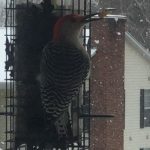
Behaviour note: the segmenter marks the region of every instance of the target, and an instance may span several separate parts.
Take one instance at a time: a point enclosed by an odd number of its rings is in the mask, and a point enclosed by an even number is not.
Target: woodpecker
[[[65,119],[66,112],[68,111],[68,107],[72,100],[77,95],[82,84],[85,80],[88,75],[90,68],[90,59],[86,50],[82,45],[79,38],[81,34],[82,27],[87,23],[98,20],[102,19],[104,17],[98,17],[99,13],[83,16],[75,14],[67,15],[60,18],[56,23],[53,30],[53,40],[48,43],[43,50],[41,62],[40,78],[41,90],[41,96],[43,108],[45,112],[46,120],[49,122],[55,122],[56,129],[59,136],[65,136],[66,132],[65,131],[65,125],[64,125],[67,121],[67,115]],[[59,125],[57,124],[61,124],[61,132],[63,127],[63,133],[58,131]],[[97,17],[91,18],[97,14]]]

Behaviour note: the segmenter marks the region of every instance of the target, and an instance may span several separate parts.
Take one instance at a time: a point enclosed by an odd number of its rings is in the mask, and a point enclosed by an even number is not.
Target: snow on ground
[[[5,28],[4,27],[0,27],[0,82],[3,82],[5,78],[5,35],[4,37],[5,33]]]

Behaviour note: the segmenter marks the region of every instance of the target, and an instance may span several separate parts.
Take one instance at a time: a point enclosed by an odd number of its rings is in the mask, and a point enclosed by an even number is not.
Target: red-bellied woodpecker
[[[46,116],[46,120],[57,122],[58,118],[63,118],[62,122],[65,122],[64,114],[68,109],[69,104],[72,100],[73,97],[77,95],[82,84],[86,78],[89,72],[90,66],[90,60],[88,54],[85,49],[82,45],[79,37],[83,26],[86,23],[100,19],[99,17],[95,18],[92,18],[95,14],[83,16],[72,14],[71,15],[67,15],[60,18],[56,23],[54,27],[53,40],[47,44],[43,51],[41,63],[41,94],[43,106]]]

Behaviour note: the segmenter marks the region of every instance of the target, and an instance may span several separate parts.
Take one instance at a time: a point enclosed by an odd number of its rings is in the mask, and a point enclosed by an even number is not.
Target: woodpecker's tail
[[[68,111],[64,112],[55,122],[55,126],[57,133],[58,139],[59,145],[58,143],[59,147],[59,148],[63,149],[62,150],[67,148],[70,143],[71,145],[72,141],[71,139],[73,138],[72,129],[71,125]]]

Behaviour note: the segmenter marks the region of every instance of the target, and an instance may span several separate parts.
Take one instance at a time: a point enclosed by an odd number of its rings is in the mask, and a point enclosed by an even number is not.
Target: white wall
[[[136,49],[132,44],[126,41],[125,48],[125,122],[124,141],[124,150],[138,150],[141,148],[150,148],[150,129],[149,127],[142,129],[140,129],[140,89],[150,89],[150,82],[147,77],[150,77],[150,61],[146,60]]]

